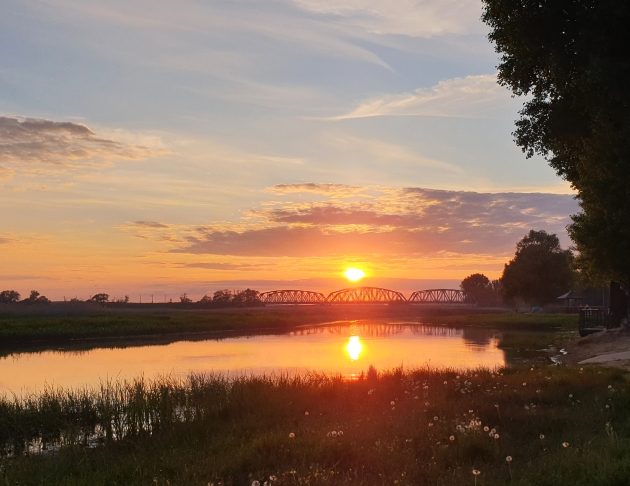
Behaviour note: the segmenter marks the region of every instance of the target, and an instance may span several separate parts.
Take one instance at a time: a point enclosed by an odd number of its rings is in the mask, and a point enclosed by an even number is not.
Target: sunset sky
[[[520,103],[495,82],[497,59],[480,19],[479,0],[285,0],[174,1],[152,0],[3,0],[0,23],[0,289],[16,289],[24,295],[33,288],[54,299],[106,292],[113,296],[176,298],[185,291],[194,298],[221,288],[300,288],[329,291],[348,286],[341,273],[349,264],[367,271],[365,283],[407,291],[438,286],[457,286],[463,277],[478,271],[496,279],[513,252],[516,242],[531,228],[558,233],[565,248],[569,243],[565,228],[577,207],[569,187],[539,158],[526,160],[511,138]]]

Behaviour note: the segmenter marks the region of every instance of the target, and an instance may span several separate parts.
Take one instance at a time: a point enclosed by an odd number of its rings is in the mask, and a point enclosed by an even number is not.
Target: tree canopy
[[[529,304],[542,305],[552,302],[559,296],[569,290],[573,279],[573,274],[571,265],[572,255],[570,251],[561,249],[558,237],[554,234],[549,234],[544,231],[531,231],[517,243],[515,257],[505,266],[502,278],[503,293],[506,300],[512,300],[520,298]]]
[[[484,305],[490,302],[493,291],[492,285],[488,277],[480,273],[476,273],[470,275],[463,280],[460,285],[461,290],[465,293],[466,298],[480,305]]]
[[[579,251],[578,262],[583,271],[618,280],[630,286],[630,150],[630,57],[627,52],[630,41],[630,2],[615,0],[484,0],[483,20],[491,27],[489,36],[501,57],[498,72],[499,83],[510,88],[515,95],[527,95],[514,133],[516,142],[529,157],[538,154],[544,156],[553,168],[576,189],[582,212],[574,216],[569,232]]]
[[[0,303],[15,303],[19,301],[20,297],[20,293],[14,290],[5,290],[0,292]]]

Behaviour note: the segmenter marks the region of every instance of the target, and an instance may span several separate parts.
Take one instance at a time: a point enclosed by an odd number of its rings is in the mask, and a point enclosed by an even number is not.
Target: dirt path
[[[567,347],[568,354],[564,357],[564,361],[570,364],[583,364],[585,365],[594,364],[619,367],[630,371],[630,333],[628,330],[615,329],[590,335],[572,342]]]

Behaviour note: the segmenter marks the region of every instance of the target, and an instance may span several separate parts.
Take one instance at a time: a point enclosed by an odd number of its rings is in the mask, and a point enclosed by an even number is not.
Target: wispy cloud
[[[377,34],[390,34],[420,37],[429,37],[448,34],[462,34],[477,33],[481,31],[481,27],[479,19],[481,14],[481,3],[477,0],[390,0],[386,2],[379,0],[345,0],[341,2],[335,2],[328,0],[292,0],[294,4],[308,11],[323,15],[333,16],[339,21],[358,28]]]
[[[134,222],[130,224],[137,227],[154,228],[167,228],[170,226],[169,225],[161,223],[154,221],[146,221],[140,220],[138,221],[134,221]]]
[[[118,160],[137,160],[162,154],[166,151],[163,147],[138,144],[122,139],[131,137],[126,134],[118,139],[99,136],[87,126],[71,122],[62,122],[43,119],[0,116],[0,162],[14,171],[26,171],[39,169],[48,170],[98,165]]]
[[[338,197],[350,197],[365,191],[365,188],[346,184],[337,184],[327,183],[323,184],[319,183],[296,183],[292,184],[277,184],[268,189],[273,193],[284,194],[307,193]]]
[[[359,118],[392,116],[441,117],[468,118],[481,118],[491,116],[511,105],[512,101],[510,94],[506,89],[498,85],[495,74],[486,74],[447,79],[441,81],[435,85],[428,88],[420,88],[412,92],[378,97],[364,101],[351,112],[332,118],[336,120],[341,120]]]
[[[368,160],[372,160],[380,165],[385,165],[390,166],[394,164],[399,168],[406,166],[416,168],[422,167],[435,169],[441,172],[459,173],[463,172],[460,168],[453,164],[425,156],[405,146],[398,144],[372,138],[357,137],[350,135],[339,135],[326,138],[326,143],[342,154],[348,154],[348,156],[354,158],[359,157],[364,163]]]
[[[270,266],[265,264],[257,264],[237,263],[215,262],[194,262],[192,263],[187,263],[179,264],[178,267],[183,268],[192,268],[212,270],[246,270],[259,269],[264,268]]]

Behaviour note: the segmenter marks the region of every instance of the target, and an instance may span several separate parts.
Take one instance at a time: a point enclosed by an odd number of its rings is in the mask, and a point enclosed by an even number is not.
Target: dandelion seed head
[[[453,435],[452,434],[449,438],[449,439],[451,442],[455,441],[455,436]]]
[[[472,469],[472,474],[475,476],[479,476],[481,473],[481,471],[475,468]]]
[[[508,464],[512,462],[513,460],[512,456],[508,455],[505,459]]]
[[[294,432],[290,432],[289,434],[289,438],[292,439],[296,438],[295,437],[295,433]]]
[[[568,448],[570,446],[569,442],[565,442],[567,441],[563,442],[562,443],[562,447],[564,448]]]
[[[545,435],[541,433],[539,436],[540,439],[543,440],[545,439]]]

